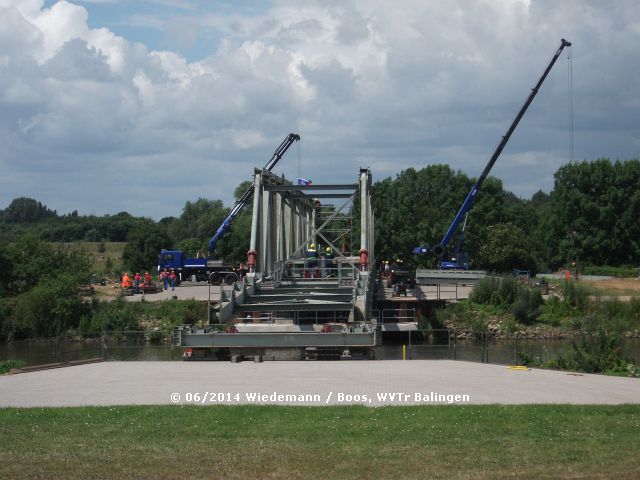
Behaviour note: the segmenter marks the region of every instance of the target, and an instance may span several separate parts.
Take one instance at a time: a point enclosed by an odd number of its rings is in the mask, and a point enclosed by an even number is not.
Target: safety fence
[[[499,334],[485,331],[477,332],[454,329],[433,329],[424,331],[413,329],[405,331],[400,330],[393,332],[393,338],[386,341],[382,346],[376,347],[375,359],[399,359],[410,360],[445,359],[496,364],[517,365],[523,363],[523,358],[529,358],[542,362],[556,358],[572,349],[574,340],[567,338],[555,339],[531,338],[516,334]],[[630,349],[636,349],[640,346],[628,341]]]
[[[568,338],[560,339],[527,338],[517,335],[499,335],[489,332],[474,332],[451,329],[416,330],[414,325],[412,330],[385,331],[383,345],[375,347],[375,358],[379,360],[403,360],[445,359],[496,364],[521,364],[523,356],[544,362],[571,351],[574,340]],[[34,341],[16,341],[8,343],[0,343],[0,360],[18,359],[24,361],[27,366],[102,358],[107,361],[154,361],[177,360],[182,358],[183,349],[172,347],[168,339],[161,332],[147,331],[113,331],[80,339],[50,339]],[[626,352],[640,359],[640,339],[624,339],[622,347]],[[388,315],[395,312],[385,312],[382,317],[388,320]],[[390,322],[384,325],[392,326]]]
[[[28,366],[79,361],[100,358],[106,361],[143,361],[179,360],[183,354],[173,349],[162,333],[153,331],[110,331],[97,335],[91,335],[73,339],[61,338],[15,341],[0,344],[0,360],[21,360]]]

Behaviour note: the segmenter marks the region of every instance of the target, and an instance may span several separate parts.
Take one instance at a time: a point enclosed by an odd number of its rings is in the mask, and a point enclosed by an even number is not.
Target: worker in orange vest
[[[132,286],[132,282],[131,277],[127,274],[129,273],[125,272],[122,278],[122,284],[121,282],[122,288],[131,288]]]

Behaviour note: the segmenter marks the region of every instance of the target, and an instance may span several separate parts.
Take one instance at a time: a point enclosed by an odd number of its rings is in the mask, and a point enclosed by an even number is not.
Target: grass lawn
[[[92,242],[78,241],[69,243],[54,243],[54,245],[63,245],[70,248],[81,250],[89,256],[92,262],[91,269],[96,272],[104,270],[106,259],[110,257],[114,269],[121,269],[122,258],[126,242]],[[104,252],[99,252],[101,243],[104,245]]]
[[[616,406],[549,406],[433,406],[368,408],[364,407],[178,406],[42,409],[0,409],[0,478],[190,478],[242,479],[246,478],[293,479],[330,478],[402,479],[413,478],[606,478],[629,479],[640,478],[640,405]]]

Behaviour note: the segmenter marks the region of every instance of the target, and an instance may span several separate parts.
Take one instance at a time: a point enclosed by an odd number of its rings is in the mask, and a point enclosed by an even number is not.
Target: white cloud
[[[634,1],[599,2],[534,0],[459,0],[450,2],[406,0],[276,2],[271,8],[251,13],[239,10],[208,10],[207,4],[178,1],[147,3],[145,9],[121,21],[131,27],[145,15],[145,28],[158,28],[165,37],[166,50],[154,51],[103,28],[88,27],[92,2],[58,2],[45,9],[43,1],[0,0],[0,138],[6,146],[0,154],[0,206],[21,195],[33,196],[53,208],[108,213],[124,210],[156,217],[178,213],[184,202],[202,196],[230,201],[235,187],[269,159],[273,150],[290,130],[303,135],[299,159],[295,151],[277,167],[291,178],[297,176],[298,162],[315,182],[351,181],[359,166],[371,166],[377,179],[411,166],[419,168],[430,163],[447,163],[475,177],[534,85],[562,36],[574,41],[574,95],[576,158],[637,158],[640,135],[635,113],[640,102],[640,59],[635,51],[640,35],[640,10]],[[551,173],[568,158],[567,64],[563,54],[494,170],[506,187],[524,195],[552,187]],[[200,35],[216,36],[215,48],[198,61],[189,61],[180,54],[183,31],[189,31],[188,45]],[[169,189],[170,193],[158,199],[158,189]],[[153,12],[162,3],[162,15]]]

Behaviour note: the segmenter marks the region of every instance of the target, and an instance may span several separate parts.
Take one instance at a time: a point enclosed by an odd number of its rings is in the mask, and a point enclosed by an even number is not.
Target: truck
[[[251,199],[253,195],[255,187],[253,183],[237,201],[225,219],[208,242],[208,252],[207,256],[188,257],[182,250],[161,250],[158,259],[158,272],[164,270],[174,270],[178,276],[179,280],[184,280],[195,276],[197,281],[207,281],[215,286],[224,283],[230,285],[236,282],[239,277],[238,272],[233,265],[219,258],[217,254],[217,246],[219,241],[230,232],[233,222],[237,216]],[[300,140],[300,135],[291,132],[278,147],[263,169],[270,172],[284,155],[293,143]]]
[[[395,262],[391,264],[385,280],[387,289],[393,287],[393,291],[392,296],[398,296],[402,295],[407,296],[407,289],[414,289],[416,284],[416,271],[413,265],[400,262]]]
[[[460,251],[468,216],[478,192],[509,140],[549,73],[565,47],[571,47],[571,43],[563,38],[560,45],[523,105],[487,163],[480,176],[472,187],[439,244],[432,246],[421,246],[413,248],[413,254],[434,254],[439,260],[438,265],[440,269],[449,270],[456,269],[465,270],[469,269],[468,255]],[[459,225],[464,217],[464,222],[462,230],[454,252],[448,253],[447,248]]]

